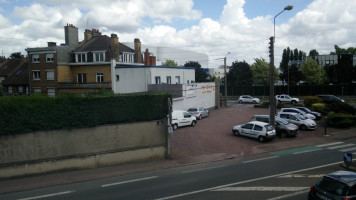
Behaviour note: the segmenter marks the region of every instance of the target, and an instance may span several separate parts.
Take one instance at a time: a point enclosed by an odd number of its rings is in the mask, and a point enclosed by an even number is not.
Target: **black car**
[[[323,103],[329,104],[334,103],[345,103],[345,100],[340,98],[333,95],[317,95],[318,97],[322,99]]]
[[[282,137],[283,138],[288,136],[289,137],[293,137],[297,136],[299,132],[298,130],[298,126],[294,125],[295,124],[290,123],[285,120],[281,118],[276,116],[275,119],[275,124],[276,124],[275,128],[278,136]],[[269,123],[269,115],[255,115],[249,120],[252,121],[259,121]]]
[[[347,200],[356,200],[356,173],[348,171],[339,171],[323,176],[318,182],[311,186],[308,197],[308,200]]]
[[[315,116],[317,120],[320,120],[322,115],[321,114],[321,113],[313,111],[312,111],[309,109],[305,107],[294,107],[305,112],[309,114],[311,114]]]

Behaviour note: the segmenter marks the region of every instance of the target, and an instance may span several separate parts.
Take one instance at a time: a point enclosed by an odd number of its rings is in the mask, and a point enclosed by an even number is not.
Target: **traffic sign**
[[[347,167],[348,169],[350,165],[351,165],[352,161],[352,154],[348,152],[344,152],[343,155],[344,162]]]

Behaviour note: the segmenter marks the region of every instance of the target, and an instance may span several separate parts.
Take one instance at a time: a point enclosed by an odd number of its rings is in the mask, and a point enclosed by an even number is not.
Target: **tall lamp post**
[[[230,55],[230,52],[228,52],[224,58],[224,83],[225,95],[226,107],[227,105],[227,83],[226,68],[226,58],[229,53]]]
[[[293,6],[292,5],[288,5],[280,12],[274,17],[274,33],[273,37],[270,38],[270,45],[271,50],[270,59],[270,99],[269,97],[270,105],[270,110],[269,114],[270,118],[270,124],[274,126],[275,126],[275,114],[276,108],[274,90],[274,51],[275,33],[275,21],[276,17],[286,10],[292,10],[293,8]]]

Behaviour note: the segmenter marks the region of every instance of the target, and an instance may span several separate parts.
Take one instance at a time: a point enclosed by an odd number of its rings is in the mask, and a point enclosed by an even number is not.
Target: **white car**
[[[317,128],[316,122],[314,120],[305,118],[304,116],[297,113],[278,113],[278,117],[279,117],[286,120],[287,121],[294,124],[298,126],[300,130],[306,130],[310,129],[312,130]]]
[[[238,125],[237,125],[232,128],[232,131],[235,136],[241,136],[239,135],[250,137],[257,139],[261,142],[263,142],[267,140],[271,140],[276,136],[276,132],[273,126],[267,123],[258,121],[252,121],[246,124]]]
[[[316,117],[314,115],[310,114],[307,113],[299,109],[295,108],[281,108],[280,113],[286,113],[284,112],[293,113],[298,113],[304,116],[305,118],[315,120]]]
[[[239,97],[238,102],[238,103],[242,104],[240,103],[253,103],[255,104],[260,102],[260,99],[252,97],[253,96],[247,95],[243,95]]]
[[[196,117],[191,115],[191,114],[186,111],[180,110],[174,110],[172,113],[172,126],[175,131],[178,127],[187,126],[191,125],[190,126],[194,127],[197,121]]]
[[[295,98],[291,97],[290,96],[285,94],[280,94],[282,95],[276,95],[276,99],[278,102],[279,103],[289,103],[294,104],[299,102],[299,98]]]

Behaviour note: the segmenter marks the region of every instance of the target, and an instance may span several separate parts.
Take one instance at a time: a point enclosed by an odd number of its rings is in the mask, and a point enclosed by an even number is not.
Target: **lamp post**
[[[230,52],[228,52],[224,58],[224,83],[225,95],[226,107],[227,105],[227,83],[226,68],[226,58],[229,53],[230,55]]]
[[[292,5],[288,5],[280,12],[274,17],[274,33],[273,37],[270,38],[271,42],[270,41],[271,46],[270,63],[270,99],[269,97],[270,105],[270,124],[274,126],[275,126],[275,112],[276,110],[274,90],[274,52],[275,34],[275,21],[276,17],[286,10],[292,10],[293,8],[293,6]]]

